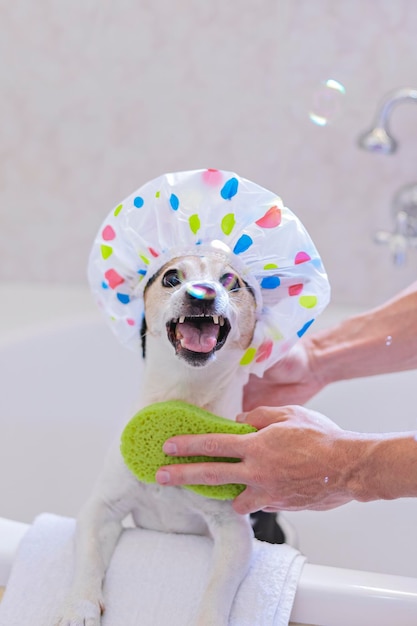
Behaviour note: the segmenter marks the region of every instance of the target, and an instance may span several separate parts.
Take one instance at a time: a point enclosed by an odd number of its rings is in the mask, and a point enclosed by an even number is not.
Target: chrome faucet
[[[364,149],[373,152],[387,154],[391,154],[396,151],[398,144],[389,132],[389,119],[392,109],[400,103],[408,101],[413,101],[417,102],[417,89],[405,88],[394,90],[388,93],[381,103],[374,121],[374,124],[371,129],[363,134],[359,138],[359,145]]]
[[[393,232],[385,231],[378,231],[375,235],[374,239],[376,243],[388,244],[392,252],[394,264],[403,265],[406,260],[406,252],[408,247],[417,247],[417,183],[402,187],[394,197],[392,210],[394,219],[394,228]],[[372,128],[360,136],[358,142],[360,147],[373,153],[392,154],[397,150],[398,144],[389,131],[389,119],[393,108],[400,103],[408,101],[417,101],[417,89],[404,88],[390,91],[382,101],[376,115]]]
[[[393,261],[395,265],[403,265],[406,260],[407,249],[410,247],[417,247],[417,184],[411,184],[400,189],[394,197],[393,202],[392,210],[394,221],[394,228],[393,232],[380,230],[375,233],[374,241],[379,244],[388,244],[393,256]]]

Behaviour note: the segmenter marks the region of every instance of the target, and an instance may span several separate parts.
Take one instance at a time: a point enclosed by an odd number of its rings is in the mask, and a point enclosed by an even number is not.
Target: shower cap
[[[209,169],[166,174],[146,183],[114,208],[100,227],[89,258],[88,275],[91,289],[115,334],[123,344],[134,349],[141,349],[140,330],[144,313],[144,290],[149,279],[172,258],[188,255],[206,256],[223,254],[228,262],[253,289],[257,307],[257,321],[252,342],[242,357],[241,365],[261,376],[264,370],[280,359],[305,332],[328,303],[330,292],[327,276],[317,250],[302,223],[282,202],[276,194],[232,172]]]

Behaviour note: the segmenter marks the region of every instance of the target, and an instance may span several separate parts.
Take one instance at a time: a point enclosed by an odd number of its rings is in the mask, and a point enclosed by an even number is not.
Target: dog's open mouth
[[[175,349],[176,353],[192,360],[206,361],[214,352],[218,350],[224,345],[230,330],[230,324],[227,318],[220,316],[203,316],[183,316],[178,319],[171,320],[167,325],[167,329],[168,337]]]

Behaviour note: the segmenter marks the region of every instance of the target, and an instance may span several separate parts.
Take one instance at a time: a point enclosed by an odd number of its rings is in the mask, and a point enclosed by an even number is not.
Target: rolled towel
[[[104,590],[106,609],[102,619],[102,626],[167,626],[184,626],[193,614],[206,583],[213,541],[209,537],[163,533],[136,528],[128,528],[122,533],[106,575]],[[36,518],[20,545],[0,608],[0,626],[52,626],[59,607],[70,587],[73,568],[73,538],[76,520],[45,513]],[[237,592],[232,609],[230,626],[288,626],[297,585],[305,559],[298,551],[287,545],[268,544],[254,539],[252,562],[248,573]]]

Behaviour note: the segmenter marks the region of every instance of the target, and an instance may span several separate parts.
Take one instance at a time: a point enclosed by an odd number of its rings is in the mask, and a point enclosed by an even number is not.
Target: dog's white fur
[[[145,316],[147,325],[145,369],[141,406],[164,400],[181,399],[233,420],[241,410],[242,391],[248,375],[239,363],[252,338],[256,319],[254,296],[242,280],[227,263],[225,256],[214,254],[206,257],[191,256],[175,259],[165,266],[150,282],[145,292]],[[251,556],[253,532],[248,517],[235,514],[230,502],[205,498],[183,488],[140,483],[124,464],[116,441],[91,497],[81,510],[77,520],[75,569],[72,588],[57,622],[60,626],[98,626],[103,608],[102,585],[106,570],[121,532],[123,519],[131,512],[136,526],[174,533],[210,534],[213,539],[212,565],[208,585],[193,624],[200,626],[223,626],[227,624],[234,596],[247,571]],[[170,320],[201,313],[200,306],[207,307],[205,313],[226,318],[230,324],[230,331],[223,346],[209,355],[202,353],[191,354],[181,348],[181,332],[171,334],[171,342],[168,331]],[[193,295],[196,282],[211,293],[211,299],[198,301]]]

